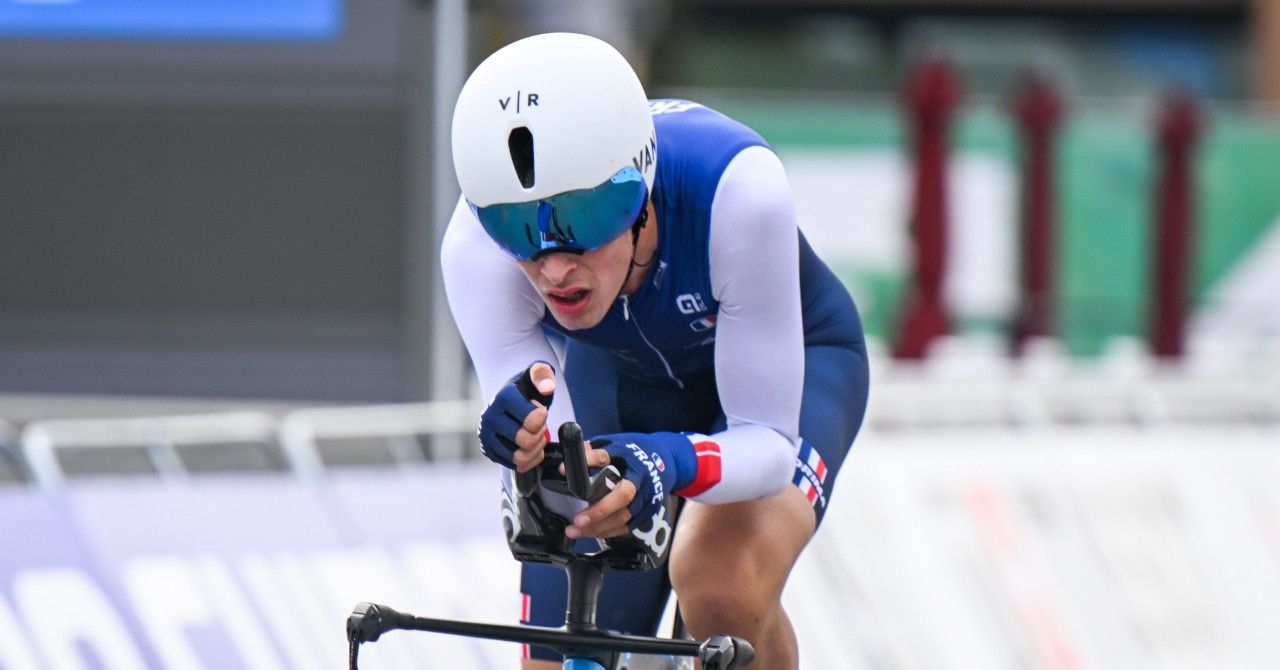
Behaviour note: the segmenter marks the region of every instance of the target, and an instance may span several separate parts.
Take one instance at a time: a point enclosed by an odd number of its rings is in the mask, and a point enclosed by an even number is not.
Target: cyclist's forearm
[[[538,359],[549,362],[561,379],[557,355],[539,326],[545,307],[517,266],[487,237],[465,202],[460,201],[453,214],[444,238],[441,255],[442,271],[450,310],[475,367],[483,400],[488,401],[516,374]],[[552,427],[573,418],[572,406],[567,385],[561,382],[557,388],[548,423]]]
[[[758,499],[775,494],[787,486],[794,470],[796,448],[787,438],[772,428],[754,424],[742,424],[710,436],[690,436],[698,456],[698,467],[692,483],[676,493],[699,502],[718,504]]]

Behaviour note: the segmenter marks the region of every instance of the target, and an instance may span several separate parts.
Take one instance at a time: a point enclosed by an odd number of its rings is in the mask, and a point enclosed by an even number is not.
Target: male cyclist
[[[743,636],[756,646],[760,667],[774,670],[798,667],[795,634],[779,600],[789,572],[821,520],[832,493],[835,476],[860,426],[866,403],[868,372],[860,321],[852,299],[798,232],[790,189],[780,161],[757,133],[707,107],[684,100],[648,100],[633,70],[612,47],[592,37],[562,33],[533,36],[496,51],[475,70],[459,95],[451,131],[455,166],[463,195],[445,234],[441,260],[450,304],[489,403],[478,432],[486,456],[521,473],[541,462],[549,430],[575,419],[592,440],[589,465],[621,464],[625,478],[610,494],[575,517],[569,536],[604,539],[633,531],[674,495],[685,498],[666,571],[608,573],[600,598],[598,624],[633,634],[654,634],[669,588],[675,588],[686,623],[695,639],[719,633]],[[526,564],[521,575],[525,622],[553,626],[563,624],[566,586],[559,568]],[[525,374],[552,400],[549,407],[525,399],[515,384]],[[557,668],[552,651],[534,647],[524,669]]]

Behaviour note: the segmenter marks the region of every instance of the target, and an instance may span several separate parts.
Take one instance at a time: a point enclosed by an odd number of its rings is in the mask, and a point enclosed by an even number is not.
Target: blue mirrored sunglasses
[[[496,204],[481,207],[467,202],[490,237],[517,259],[532,260],[542,254],[554,251],[567,251],[579,253],[595,249],[611,241],[627,229],[637,218],[647,199],[647,189],[642,173],[633,167],[626,167],[596,187],[565,192],[543,199],[529,202]]]

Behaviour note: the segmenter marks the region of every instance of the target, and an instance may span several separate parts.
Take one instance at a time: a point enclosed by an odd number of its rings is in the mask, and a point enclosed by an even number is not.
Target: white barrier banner
[[[846,464],[823,529],[807,552],[786,596],[809,657],[842,660],[805,667],[876,668],[1270,668],[1280,659],[1280,641],[1272,634],[1280,619],[1280,431],[1224,429],[1156,432],[1086,429],[1029,433],[942,432],[870,437]]]
[[[946,431],[864,435],[842,471],[823,527],[801,560],[783,597],[801,643],[802,667],[812,669],[1116,669],[1272,668],[1280,655],[1280,519],[1280,431],[1223,429],[1152,432],[1076,429],[1021,433]],[[143,480],[74,483],[58,496],[19,488],[0,489],[0,668],[11,670],[102,668],[345,668],[342,624],[353,603],[366,599],[427,616],[514,623],[518,615],[517,569],[500,536],[494,468],[486,464],[419,471],[346,473],[316,485],[279,477],[198,478],[178,484]],[[374,670],[423,667],[514,668],[519,647],[429,634],[394,633],[362,651],[362,666]]]

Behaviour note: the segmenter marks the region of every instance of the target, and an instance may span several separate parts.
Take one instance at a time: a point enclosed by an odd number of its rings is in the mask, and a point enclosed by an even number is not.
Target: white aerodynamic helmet
[[[638,219],[653,184],[656,167],[656,137],[646,95],[634,71],[618,51],[601,40],[580,34],[553,33],[524,38],[495,52],[479,65],[462,88],[454,111],[452,137],[454,164],[462,193],[491,238],[515,257],[528,260],[548,251],[589,251],[614,239]]]

